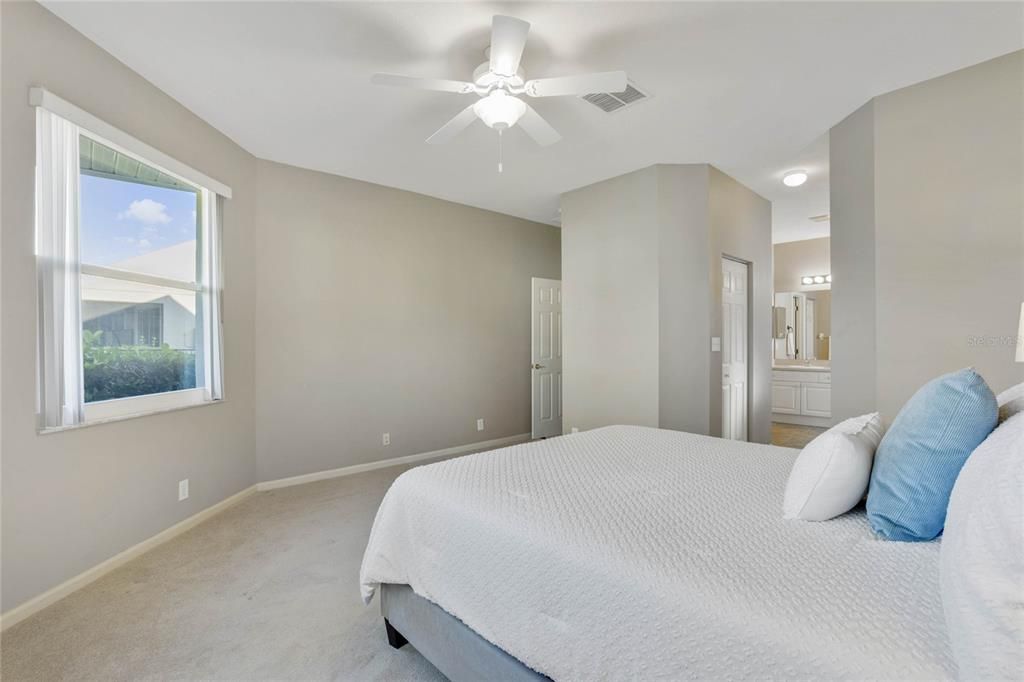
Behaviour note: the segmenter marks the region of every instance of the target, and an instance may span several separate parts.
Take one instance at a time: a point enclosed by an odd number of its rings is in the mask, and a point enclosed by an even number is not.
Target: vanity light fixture
[[[783,183],[788,187],[798,187],[804,184],[808,178],[807,172],[801,169],[795,169],[787,172],[783,177]]]
[[[802,285],[816,285],[831,284],[832,279],[831,274],[824,274],[826,275],[802,276],[800,280]]]

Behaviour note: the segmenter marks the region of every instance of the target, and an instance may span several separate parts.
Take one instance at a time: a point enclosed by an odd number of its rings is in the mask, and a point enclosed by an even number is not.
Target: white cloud
[[[137,245],[140,250],[147,250],[151,248],[151,243],[146,239],[142,239],[138,241]]]
[[[166,205],[148,198],[145,199],[133,201],[127,209],[118,214],[118,219],[133,219],[150,225],[157,224],[165,224],[171,222],[172,218],[167,212]]]

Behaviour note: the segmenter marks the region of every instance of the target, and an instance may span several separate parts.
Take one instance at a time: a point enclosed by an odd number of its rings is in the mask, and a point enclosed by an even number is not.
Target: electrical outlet
[[[189,479],[185,479],[178,482],[178,501],[183,501],[189,497]]]
[[[476,424],[478,432],[479,431],[483,431],[485,427],[485,423],[483,418],[479,418],[481,419],[478,419]]]
[[[579,431],[578,427],[571,427],[571,433],[574,434],[579,433]]]
[[[391,440],[390,435],[390,433],[386,432],[382,434],[382,443],[385,447],[386,446],[390,445]]]

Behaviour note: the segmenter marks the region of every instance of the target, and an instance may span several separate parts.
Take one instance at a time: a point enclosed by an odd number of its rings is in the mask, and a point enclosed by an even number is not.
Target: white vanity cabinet
[[[810,367],[794,367],[792,368],[774,368],[772,382],[772,421],[819,426],[831,426],[831,374],[828,368]]]
[[[777,380],[773,380],[772,385],[772,411],[777,413],[788,414],[800,414],[801,398],[801,384],[797,382]]]

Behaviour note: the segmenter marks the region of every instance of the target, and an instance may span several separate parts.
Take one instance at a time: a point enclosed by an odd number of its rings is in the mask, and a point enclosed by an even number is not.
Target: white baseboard
[[[202,522],[236,504],[257,491],[257,487],[253,485],[183,520],[66,581],[30,599],[0,616],[0,632],[8,628],[96,580],[133,559],[187,531]]]
[[[530,433],[517,435],[400,457],[259,483],[249,487],[189,517],[56,586],[36,596],[0,615],[0,631],[5,630],[150,550],[178,536],[202,522],[236,504],[257,491],[264,491],[359,473],[372,470],[464,453],[497,448],[530,440]]]
[[[317,472],[258,483],[256,487],[260,492],[365,472],[373,470],[406,464],[447,456],[502,447],[530,440],[531,434],[525,433],[511,436],[432,451]]]

